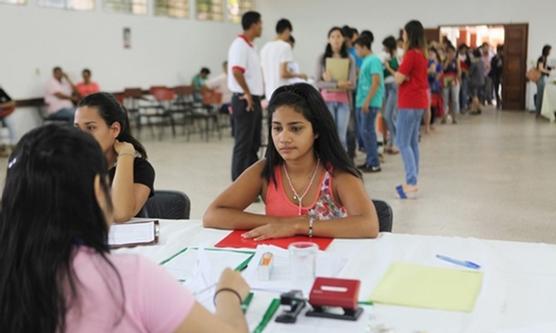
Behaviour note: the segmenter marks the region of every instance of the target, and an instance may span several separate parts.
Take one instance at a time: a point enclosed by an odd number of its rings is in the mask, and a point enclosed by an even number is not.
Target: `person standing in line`
[[[443,67],[443,89],[444,109],[446,113],[441,123],[446,123],[447,116],[450,115],[452,119],[452,124],[456,124],[456,114],[460,113],[459,104],[459,94],[460,90],[461,68],[459,60],[458,62],[456,51],[453,45],[447,45],[446,58]]]
[[[485,79],[485,70],[483,58],[483,55],[480,48],[473,50],[473,57],[469,71],[469,90],[471,93],[472,102],[470,115],[478,115],[482,113],[480,99],[479,99],[481,91],[484,91],[486,82]]]
[[[389,36],[383,40],[384,51],[386,52],[387,57],[384,61],[385,70],[384,71],[385,96],[384,115],[384,119],[386,123],[389,135],[385,135],[385,139],[387,142],[385,150],[386,154],[397,154],[400,152],[395,148],[396,126],[396,120],[398,111],[397,108],[397,86],[395,82],[394,76],[399,67],[399,64],[396,52],[397,50],[397,45],[396,40],[393,36]]]
[[[500,110],[502,106],[502,102],[500,94],[500,90],[502,81],[503,67],[503,45],[498,45],[496,49],[497,50],[495,56],[491,60],[491,68],[490,75],[492,79],[493,85],[494,94],[496,99],[496,107]]]
[[[242,17],[242,23],[243,33],[232,42],[228,54],[228,86],[232,94],[232,106],[234,122],[234,144],[232,160],[232,181],[240,176],[243,171],[258,160],[258,152],[261,142],[262,112],[260,101],[264,93],[263,78],[259,57],[253,41],[262,35],[262,24],[261,15],[254,11],[248,11]]]
[[[418,191],[419,159],[419,137],[420,125],[425,109],[429,106],[427,93],[428,89],[428,77],[427,73],[428,63],[426,56],[426,48],[423,24],[416,20],[412,20],[405,25],[403,34],[406,50],[399,70],[395,75],[396,82],[399,86],[398,96],[398,106],[399,110],[397,122],[397,143],[403,160],[405,172],[405,184],[396,186],[396,191],[400,199],[415,198]]]
[[[280,19],[276,25],[276,39],[265,44],[261,51],[260,56],[263,74],[265,89],[265,99],[270,100],[273,92],[279,87],[288,84],[290,79],[294,78],[307,79],[306,74],[290,72],[288,64],[294,61],[293,56],[292,48],[289,42],[293,28],[291,22],[286,19]]]
[[[536,68],[541,72],[541,76],[537,82],[537,93],[535,101],[536,103],[536,113],[537,117],[540,116],[542,105],[546,78],[550,75],[550,73],[553,68],[547,65],[548,57],[551,51],[551,45],[544,45],[542,49],[542,55],[538,58]]]
[[[319,57],[315,76],[316,78],[316,86],[321,90],[321,94],[334,120],[340,140],[344,149],[348,150],[347,133],[350,120],[350,112],[352,103],[351,98],[351,92],[355,86],[356,74],[355,61],[349,56],[342,31],[339,27],[332,27],[328,33],[328,42],[324,54]],[[326,69],[326,58],[341,58],[349,60],[348,80],[344,81],[338,81],[333,79],[331,75]]]
[[[381,171],[378,151],[377,138],[375,126],[377,114],[382,107],[384,96],[384,86],[383,67],[382,62],[379,57],[373,54],[371,47],[372,41],[367,37],[362,35],[355,43],[358,55],[363,58],[358,80],[356,104],[359,127],[359,132],[363,141],[365,150],[367,155],[364,163],[358,167],[362,172],[369,173],[375,173]]]

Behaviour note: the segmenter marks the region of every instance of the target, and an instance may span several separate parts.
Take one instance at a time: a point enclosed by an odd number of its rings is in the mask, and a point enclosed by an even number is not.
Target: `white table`
[[[485,240],[470,238],[426,236],[386,233],[374,240],[334,240],[327,251],[350,258],[340,277],[361,279],[362,283],[360,298],[366,300],[392,262],[400,260],[429,265],[450,266],[435,259],[435,254],[443,254],[480,263],[484,274],[483,286],[473,312],[465,313],[419,309],[375,304],[364,313],[363,320],[367,320],[372,328],[380,324],[392,329],[388,332],[414,332],[440,333],[459,332],[480,333],[556,332],[556,245]],[[116,252],[140,253],[159,263],[184,248],[193,246],[211,247],[229,232],[203,228],[200,221],[161,221],[160,245],[121,249]],[[269,299],[278,295],[257,293],[249,311],[259,314],[264,312]],[[283,331],[270,326],[265,332]],[[329,332],[330,330],[315,329],[314,332]]]
[[[541,115],[553,122],[556,120],[555,114],[556,110],[556,84],[552,82],[556,79],[555,77],[549,77],[546,82],[543,97],[543,102],[541,108]]]

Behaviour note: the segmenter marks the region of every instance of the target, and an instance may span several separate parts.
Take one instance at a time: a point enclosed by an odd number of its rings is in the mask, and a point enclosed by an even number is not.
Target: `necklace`
[[[298,214],[301,215],[302,209],[302,203],[303,199],[307,194],[313,183],[317,173],[320,163],[320,159],[318,159],[315,168],[312,173],[312,175],[310,181],[300,196],[294,187],[285,165],[286,164],[283,165],[284,173],[285,174],[289,184],[290,188],[293,193],[294,194],[293,199],[297,201],[298,205]]]

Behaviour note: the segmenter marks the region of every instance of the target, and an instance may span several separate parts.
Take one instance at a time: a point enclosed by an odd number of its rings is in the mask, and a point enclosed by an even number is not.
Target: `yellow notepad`
[[[482,272],[425,266],[401,262],[392,264],[371,296],[372,302],[386,304],[454,311],[471,312],[481,288],[483,276]]]

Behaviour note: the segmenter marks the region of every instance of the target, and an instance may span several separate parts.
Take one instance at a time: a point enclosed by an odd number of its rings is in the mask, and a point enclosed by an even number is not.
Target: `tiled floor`
[[[488,111],[479,117],[463,116],[458,125],[437,125],[433,133],[422,138],[421,147],[421,161],[420,196],[418,200],[402,201],[395,199],[394,187],[403,181],[403,167],[400,156],[387,156],[381,173],[364,176],[365,185],[371,197],[388,201],[394,210],[394,232],[439,235],[450,235],[482,238],[556,243],[556,125],[522,112],[502,112]],[[230,183],[230,164],[233,141],[228,136],[220,141],[213,137],[210,142],[204,142],[194,135],[188,143],[185,138],[169,139],[169,134],[164,141],[155,141],[146,132],[143,139],[156,171],[156,189],[179,189],[187,193],[192,201],[192,218],[200,218],[210,201]],[[261,204],[250,207],[256,211],[263,211]],[[0,165],[5,170],[6,159],[2,159]]]

